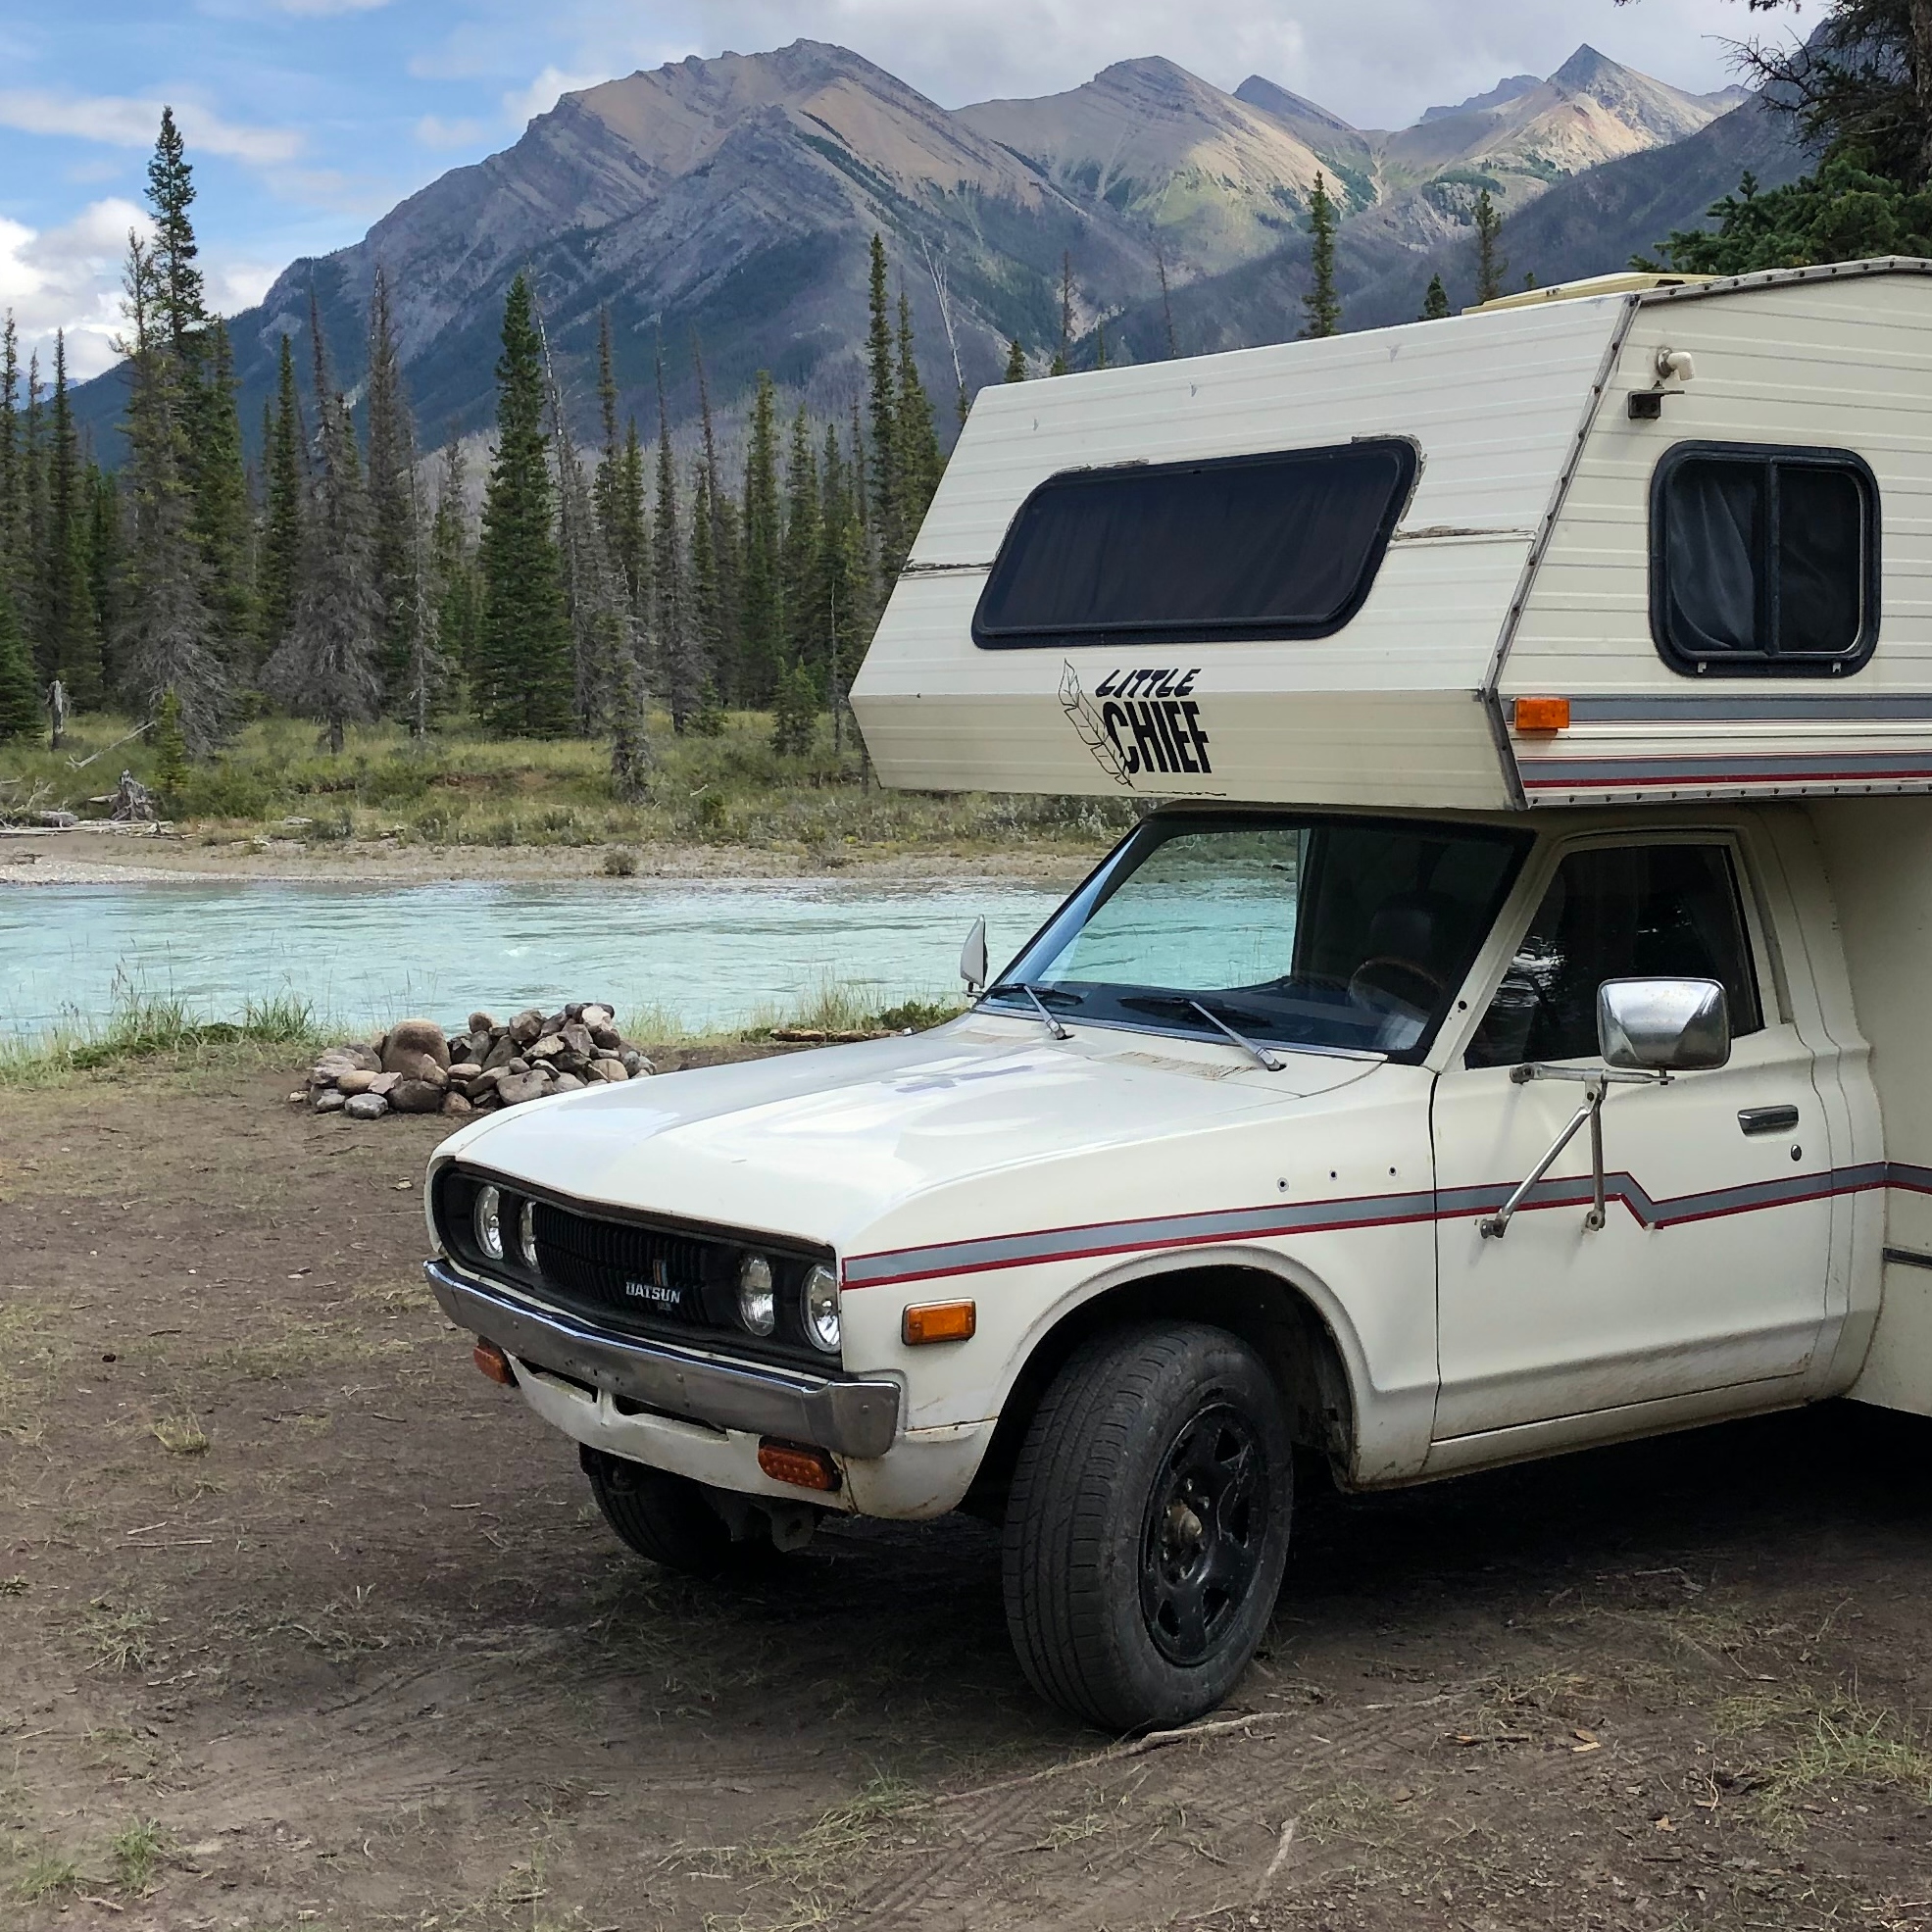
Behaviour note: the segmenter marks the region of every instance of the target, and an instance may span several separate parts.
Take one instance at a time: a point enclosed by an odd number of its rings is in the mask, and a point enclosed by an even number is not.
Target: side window
[[[1660,653],[1673,669],[1695,674],[1834,674],[1856,669],[1868,660],[1876,641],[1879,604],[1879,524],[1877,487],[1866,465],[1851,452],[1696,443],[1669,450],[1659,464],[1653,490],[1651,552],[1653,635]]]
[[[1734,1037],[1760,1030],[1762,1020],[1730,852],[1717,845],[1662,844],[1604,847],[1571,854],[1560,867],[1464,1058],[1469,1067],[1592,1058],[1598,1054],[1595,1011],[1597,988],[1605,979],[1635,976],[1678,976],[1717,979],[1725,988]]]

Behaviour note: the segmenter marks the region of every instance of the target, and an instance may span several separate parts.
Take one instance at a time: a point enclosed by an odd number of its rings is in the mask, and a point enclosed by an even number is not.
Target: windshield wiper
[[[987,990],[982,999],[1005,995],[1021,994],[1031,1003],[1054,1039],[1064,1041],[1071,1038],[1070,1032],[1047,1006],[1034,986],[1027,982],[1001,982]]]
[[[1261,1045],[1240,1032],[1199,1000],[1189,997],[1185,1003],[1206,1018],[1231,1040],[1254,1058],[1264,1070],[1281,1071],[1285,1064]]]

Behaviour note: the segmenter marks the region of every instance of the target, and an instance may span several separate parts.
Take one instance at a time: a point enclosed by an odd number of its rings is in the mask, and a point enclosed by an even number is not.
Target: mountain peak
[[[1533,91],[1544,83],[1534,74],[1523,74],[1505,77],[1487,91],[1470,97],[1456,105],[1433,106],[1424,111],[1417,124],[1425,124],[1503,106]]]
[[[1549,78],[1554,84],[1579,90],[1588,88],[1609,76],[1623,76],[1630,71],[1586,43],[1577,48],[1572,54]]]
[[[1234,91],[1234,98],[1287,123],[1305,128],[1321,128],[1352,135],[1357,132],[1354,126],[1340,116],[1260,74],[1250,74]]]

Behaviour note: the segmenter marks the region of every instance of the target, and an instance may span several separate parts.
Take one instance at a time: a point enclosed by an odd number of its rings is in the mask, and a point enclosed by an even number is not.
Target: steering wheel
[[[1377,992],[1416,1011],[1425,1013],[1445,996],[1448,989],[1442,979],[1430,969],[1399,956],[1374,956],[1358,966],[1347,981],[1350,999],[1365,1005],[1365,991]],[[1410,999],[1409,992],[1420,989],[1421,999]]]

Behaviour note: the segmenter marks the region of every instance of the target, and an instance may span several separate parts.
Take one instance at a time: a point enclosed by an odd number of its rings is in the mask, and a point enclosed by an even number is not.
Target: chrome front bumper
[[[534,1305],[511,1291],[475,1282],[441,1260],[426,1262],[424,1273],[441,1308],[455,1325],[495,1343],[514,1357],[626,1398],[650,1410],[725,1428],[785,1438],[861,1460],[883,1457],[897,1435],[901,1389],[889,1379],[837,1380],[771,1365],[727,1362],[675,1345],[615,1335],[575,1316]]]

